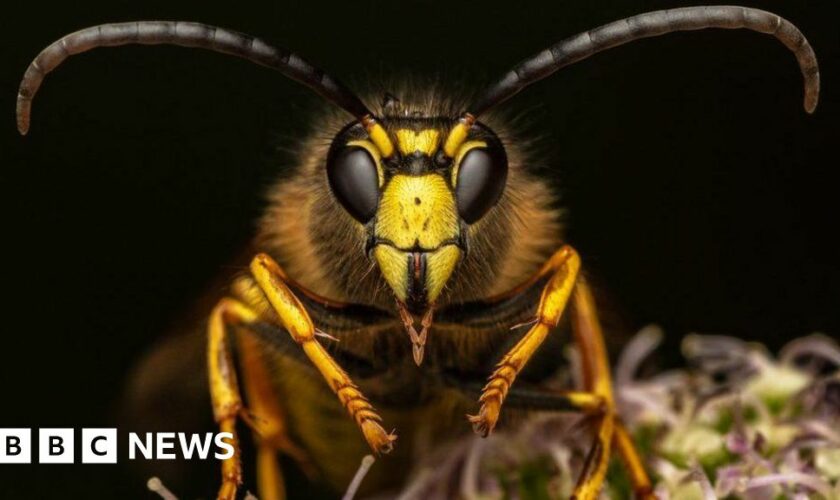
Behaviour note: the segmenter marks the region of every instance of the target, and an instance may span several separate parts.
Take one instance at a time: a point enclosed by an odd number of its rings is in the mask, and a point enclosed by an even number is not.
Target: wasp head
[[[468,250],[469,228],[494,207],[504,191],[508,170],[506,153],[499,138],[484,125],[451,119],[418,117],[392,117],[382,121],[356,122],[346,127],[335,138],[328,154],[327,173],[331,190],[344,209],[365,228],[367,255],[373,260],[398,301],[414,313],[432,307]]]

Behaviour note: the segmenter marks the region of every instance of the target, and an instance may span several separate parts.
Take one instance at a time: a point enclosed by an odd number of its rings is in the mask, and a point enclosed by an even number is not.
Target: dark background
[[[603,3],[586,1],[500,2],[344,2],[288,1],[216,6],[194,1],[107,1],[80,3],[14,2],[4,8],[0,49],[0,184],[3,291],[0,427],[45,427],[120,426],[113,413],[129,367],[242,248],[253,231],[267,181],[281,171],[286,158],[275,146],[303,136],[319,100],[306,90],[269,71],[232,58],[187,49],[152,47],[104,49],[73,58],[47,79],[35,102],[31,135],[21,139],[14,130],[14,99],[20,75],[40,49],[68,32],[97,23],[153,18],[194,20],[242,30],[299,52],[358,89],[374,86],[381,76],[426,75],[478,87],[522,58],[566,36],[643,11],[690,4],[675,0]],[[773,10],[797,24],[813,44],[822,68],[823,91],[816,115],[808,116],[801,108],[802,81],[793,56],[772,37],[746,32],[708,31],[666,36],[618,48],[566,69],[512,101],[508,108],[528,110],[529,122],[550,140],[557,185],[570,212],[569,237],[599,280],[607,286],[634,328],[654,321],[665,327],[672,348],[687,332],[727,333],[779,346],[791,338],[820,330],[836,337],[840,331],[840,269],[833,240],[838,227],[835,140],[840,129],[837,9],[828,2],[750,2],[746,4]],[[109,466],[6,466],[0,466],[0,496],[139,497],[146,495],[144,481]]]

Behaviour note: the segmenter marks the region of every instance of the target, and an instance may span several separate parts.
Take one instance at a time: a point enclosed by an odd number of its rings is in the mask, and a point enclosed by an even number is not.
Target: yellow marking
[[[367,131],[369,136],[381,153],[382,157],[388,158],[391,157],[394,151],[394,147],[385,129],[377,122],[371,121],[367,127]]]
[[[470,130],[477,119],[469,113],[464,113],[455,126],[451,129],[447,138],[444,144],[444,152],[447,157],[454,158],[454,157],[462,143],[466,140]]]
[[[422,130],[418,132],[410,129],[401,129],[396,131],[398,147],[401,153],[407,155],[417,152],[430,156],[436,152],[439,144],[440,136],[440,131],[433,129]]]
[[[419,176],[396,175],[390,180],[383,192],[376,218],[375,235],[389,241],[399,248],[407,249],[419,244],[420,248],[432,250],[438,247],[446,240],[459,237],[459,228],[456,203],[454,196],[445,179],[437,174],[427,174]]]
[[[601,396],[589,392],[577,391],[563,393],[571,404],[585,412],[592,413],[602,412],[604,410],[606,403],[605,399]]]
[[[484,141],[477,141],[469,141],[463,144],[459,149],[454,162],[454,167],[452,171],[451,178],[452,187],[457,185],[457,178],[461,161],[466,154],[471,150],[479,147],[486,148],[488,144]]]
[[[384,182],[384,173],[381,161],[381,155],[379,149],[371,142],[367,140],[354,140],[347,143],[348,146],[356,146],[361,147],[367,150],[375,160],[380,189]]]
[[[408,273],[407,254],[392,247],[392,246],[380,244],[374,248],[374,256],[379,266],[380,271],[399,300],[405,301],[407,297],[407,285]]]
[[[452,158],[457,154],[458,149],[467,138],[471,125],[461,121],[452,128],[444,144],[444,152],[448,158]]]
[[[446,245],[441,248],[427,254],[425,283],[426,297],[429,303],[433,303],[439,296],[450,277],[461,257],[461,251],[456,245]],[[379,265],[380,271],[398,299],[405,301],[407,297],[408,276],[411,271],[409,264],[409,252],[401,251],[389,245],[381,244],[374,247],[374,257]]]
[[[427,257],[425,285],[428,299],[431,303],[437,298],[451,275],[462,253],[457,246],[445,243],[459,237],[460,232],[455,198],[444,177],[435,173],[418,176],[397,175],[390,179],[381,196],[374,232],[375,236],[391,243],[378,245],[373,251],[383,276],[399,299],[406,301],[409,271],[408,251],[418,245],[421,249],[432,251]]]
[[[461,256],[461,251],[456,245],[447,245],[427,256],[426,276],[425,283],[427,294],[427,299],[431,304],[435,301],[445,286]]]
[[[540,301],[538,308],[538,316],[541,322],[545,322],[553,327],[557,325],[572,293],[581,264],[579,256],[573,251],[566,254],[566,260],[560,266],[547,284]]]

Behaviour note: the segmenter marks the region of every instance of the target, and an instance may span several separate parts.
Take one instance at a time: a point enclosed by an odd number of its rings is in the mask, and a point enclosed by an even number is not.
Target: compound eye
[[[374,216],[378,202],[379,194],[379,185],[377,165],[373,157],[364,147],[350,146],[341,149],[328,160],[327,172],[330,188],[343,207],[357,220],[362,223],[366,223]]]
[[[476,147],[470,150],[464,155],[458,166],[456,189],[456,194],[459,214],[466,223],[471,224],[477,221],[487,213],[498,201],[504,189],[508,170],[506,155],[502,149],[493,147],[487,148]]]

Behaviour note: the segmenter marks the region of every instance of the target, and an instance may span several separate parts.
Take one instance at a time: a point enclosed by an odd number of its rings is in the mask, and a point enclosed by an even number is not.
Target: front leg
[[[628,471],[637,498],[648,500],[655,498],[641,459],[626,430],[617,418],[613,396],[607,355],[593,297],[587,283],[579,276],[580,258],[571,247],[566,246],[554,254],[536,276],[523,286],[489,301],[504,299],[518,293],[545,276],[552,275],[543,290],[533,326],[525,335],[502,359],[483,390],[480,398],[481,408],[478,415],[469,417],[476,431],[484,436],[488,435],[496,425],[501,407],[515,378],[542,343],[550,330],[556,327],[569,300],[573,300],[572,315],[572,331],[581,356],[584,391],[553,395],[553,403],[568,409],[576,409],[590,415],[594,423],[595,439],[586,458],[572,498],[579,500],[592,500],[598,497],[604,480],[614,444]]]
[[[360,428],[371,449],[378,454],[389,453],[397,436],[385,431],[380,424],[381,418],[358,388],[344,371],[316,339],[314,325],[304,307],[286,284],[287,277],[277,263],[266,254],[258,254],[251,263],[251,271],[260,288],[277,314],[282,325],[302,348],[305,354],[320,372],[341,403]]]
[[[537,310],[535,323],[523,337],[501,360],[485,386],[479,400],[481,407],[478,414],[468,417],[477,433],[486,436],[493,430],[498,420],[502,404],[514,380],[544,340],[550,330],[556,327],[573,291],[580,267],[580,257],[570,246],[564,246],[550,258],[537,276],[543,276],[549,273],[554,273],[545,286]]]

